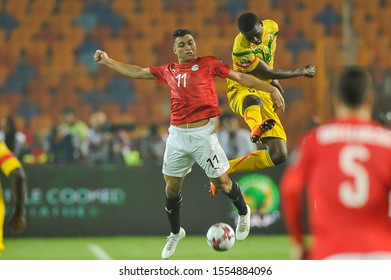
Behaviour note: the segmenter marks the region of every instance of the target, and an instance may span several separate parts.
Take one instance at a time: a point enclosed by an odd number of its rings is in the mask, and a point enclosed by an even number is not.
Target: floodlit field
[[[165,243],[165,236],[148,236],[144,237],[136,236],[131,237],[94,237],[88,238],[84,237],[76,238],[9,238],[5,239],[5,243],[6,249],[3,254],[2,259],[7,260],[91,260],[102,259],[125,260],[160,260],[160,255]],[[174,255],[171,259],[186,260],[204,260],[215,259],[222,260],[226,259],[249,260],[285,260],[289,258],[289,241],[287,236],[282,235],[278,236],[270,235],[250,235],[245,241],[237,241],[231,250],[224,252],[216,252],[209,248],[207,244],[204,236],[195,236],[189,235],[180,242]]]

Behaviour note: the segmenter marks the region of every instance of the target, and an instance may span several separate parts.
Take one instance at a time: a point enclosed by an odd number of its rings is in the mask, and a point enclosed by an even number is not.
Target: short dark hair
[[[238,27],[241,32],[247,32],[253,29],[258,22],[259,24],[259,19],[256,14],[255,14],[251,12],[247,12],[242,14],[241,14],[237,22]]]
[[[371,82],[371,78],[369,72],[362,68],[357,66],[350,66],[345,68],[340,76],[337,87],[337,94],[341,101],[347,106],[352,108],[356,108],[360,106],[365,102],[367,95],[370,90]]]
[[[186,29],[178,29],[174,31],[172,37],[174,43],[175,41],[178,37],[182,37],[189,34],[190,35],[192,35],[192,32],[190,30]]]

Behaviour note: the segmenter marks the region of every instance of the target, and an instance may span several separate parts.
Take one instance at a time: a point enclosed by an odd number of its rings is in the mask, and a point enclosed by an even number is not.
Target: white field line
[[[88,244],[87,247],[95,256],[98,260],[110,260],[112,259],[101,247],[96,244]]]

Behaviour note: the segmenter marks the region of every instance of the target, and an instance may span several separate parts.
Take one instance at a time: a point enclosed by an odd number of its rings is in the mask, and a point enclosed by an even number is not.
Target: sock
[[[170,199],[166,197],[166,205],[165,209],[168,217],[171,228],[171,232],[175,234],[179,233],[180,229],[180,209],[182,205],[182,199],[181,194],[175,198]]]
[[[244,117],[243,115],[244,120],[251,130],[255,127],[254,126],[259,124],[262,122],[261,109],[259,105],[250,105],[252,106],[247,107],[244,112]]]
[[[264,168],[273,167],[274,165],[267,150],[258,150],[240,158],[237,158],[229,161],[230,167],[228,171],[227,170],[228,174],[235,172],[242,172],[257,171]]]
[[[237,208],[239,216],[240,215],[246,215],[247,213],[247,207],[240,189],[237,183],[238,182],[232,181],[232,188],[230,192],[229,193],[225,193],[230,199],[236,208]]]

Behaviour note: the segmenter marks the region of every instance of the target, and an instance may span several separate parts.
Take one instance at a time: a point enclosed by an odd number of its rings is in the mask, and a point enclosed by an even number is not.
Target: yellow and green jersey
[[[7,176],[14,170],[20,167],[21,166],[20,162],[8,148],[5,144],[4,142],[0,141],[0,167],[4,174]]]
[[[242,33],[239,33],[236,37],[234,41],[232,53],[233,69],[244,73],[248,73],[254,70],[261,60],[265,62],[270,68],[273,68],[274,62],[274,56],[276,48],[276,43],[279,29],[277,24],[275,21],[268,19],[262,21],[263,27],[262,44],[258,45],[253,44],[248,41]],[[228,92],[232,86],[241,86],[235,82],[231,80],[228,80]],[[269,82],[272,80],[263,79],[255,75],[258,78]]]
[[[8,148],[4,142],[0,141],[0,167],[3,173],[8,177],[11,172],[21,166],[20,162]],[[5,215],[5,204],[4,199],[2,194],[2,190],[1,181],[0,184],[0,256],[1,258],[1,253],[4,249],[3,236],[3,227]]]

